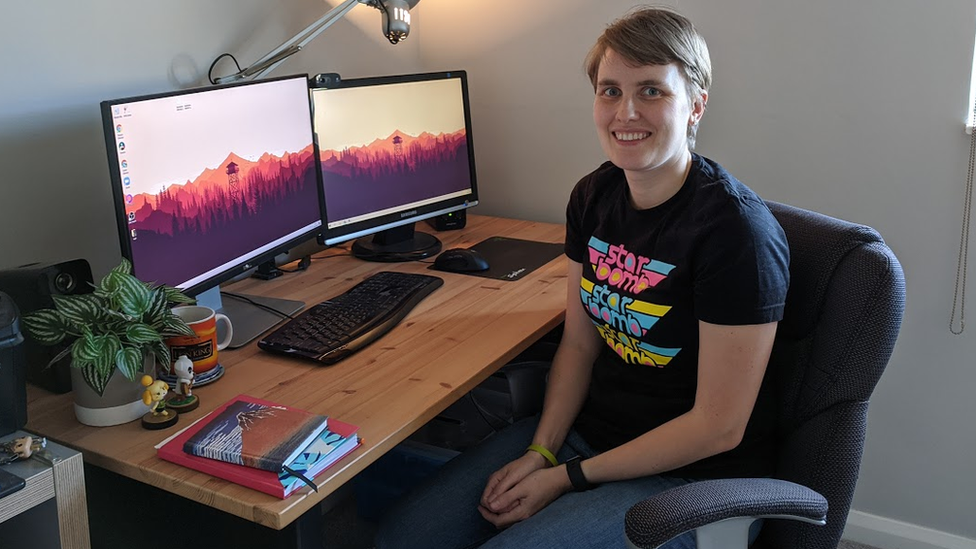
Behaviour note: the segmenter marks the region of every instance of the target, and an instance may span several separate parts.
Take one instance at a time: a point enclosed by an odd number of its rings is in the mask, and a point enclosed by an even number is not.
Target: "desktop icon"
[[[136,240],[137,238],[137,230],[135,229],[131,229],[131,232],[130,232],[132,240]]]
[[[118,147],[120,151],[120,152],[124,152],[126,147],[124,142],[119,142]]]
[[[120,114],[120,108],[119,106],[115,106],[114,105],[113,110],[115,116],[119,116]]]
[[[116,128],[117,133],[122,133],[122,125],[117,123]]]
[[[121,162],[121,166],[123,169],[127,169],[128,165],[127,160],[123,159]]]
[[[128,221],[131,223],[135,221],[136,216],[135,212],[129,212],[128,215]]]
[[[124,177],[123,180],[124,186],[129,186],[131,182],[131,181],[130,177]]]
[[[133,201],[133,197],[131,194],[127,194],[125,197],[126,203],[131,204]]]

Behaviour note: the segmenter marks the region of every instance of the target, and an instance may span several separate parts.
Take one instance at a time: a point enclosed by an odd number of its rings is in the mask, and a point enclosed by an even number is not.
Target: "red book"
[[[283,499],[305,485],[300,482],[288,482],[288,475],[261,469],[194,455],[185,452],[184,447],[187,442],[235,403],[243,400],[247,402],[283,408],[289,408],[256,398],[242,395],[231,400],[169,439],[157,446],[157,456],[162,459],[278,497]],[[306,477],[312,478],[360,445],[357,433],[358,427],[329,417],[327,429],[319,434],[322,440],[316,439],[319,446],[327,439],[332,450],[320,456],[316,462],[302,471]]]

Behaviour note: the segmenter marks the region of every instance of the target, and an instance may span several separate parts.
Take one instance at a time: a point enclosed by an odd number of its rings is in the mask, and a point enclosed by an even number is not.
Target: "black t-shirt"
[[[694,153],[691,169],[681,189],[663,204],[643,211],[631,206],[624,172],[608,162],[581,180],[574,189],[567,208],[566,255],[583,266],[580,296],[584,307],[606,344],[595,362],[588,396],[574,426],[593,448],[602,451],[623,444],[690,410],[694,402],[698,371],[699,321],[723,325],[762,324],[781,320],[789,279],[789,252],[784,232],[762,200],[718,164]],[[709,478],[768,475],[772,470],[771,438],[774,419],[774,396],[765,382],[741,444],[735,449],[677,469],[669,474],[698,478]]]

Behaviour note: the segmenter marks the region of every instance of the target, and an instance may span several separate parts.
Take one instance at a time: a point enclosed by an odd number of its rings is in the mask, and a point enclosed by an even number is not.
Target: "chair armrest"
[[[669,489],[636,504],[627,511],[625,519],[625,532],[630,543],[639,548],[654,548],[681,534],[715,522],[738,517],[768,518],[772,517],[796,519],[816,524],[825,524],[828,505],[826,499],[815,491],[795,483],[776,479],[760,478],[743,478],[700,481]]]

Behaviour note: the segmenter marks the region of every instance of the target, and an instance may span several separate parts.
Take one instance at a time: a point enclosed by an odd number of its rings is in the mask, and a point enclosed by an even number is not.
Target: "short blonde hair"
[[[675,64],[680,68],[685,79],[689,100],[693,103],[703,93],[707,93],[712,83],[712,74],[710,58],[705,40],[687,18],[668,8],[640,6],[610,24],[604,31],[586,56],[584,68],[595,90],[600,65],[608,50],[612,50],[634,66]],[[689,128],[689,145],[693,147],[698,124]]]

